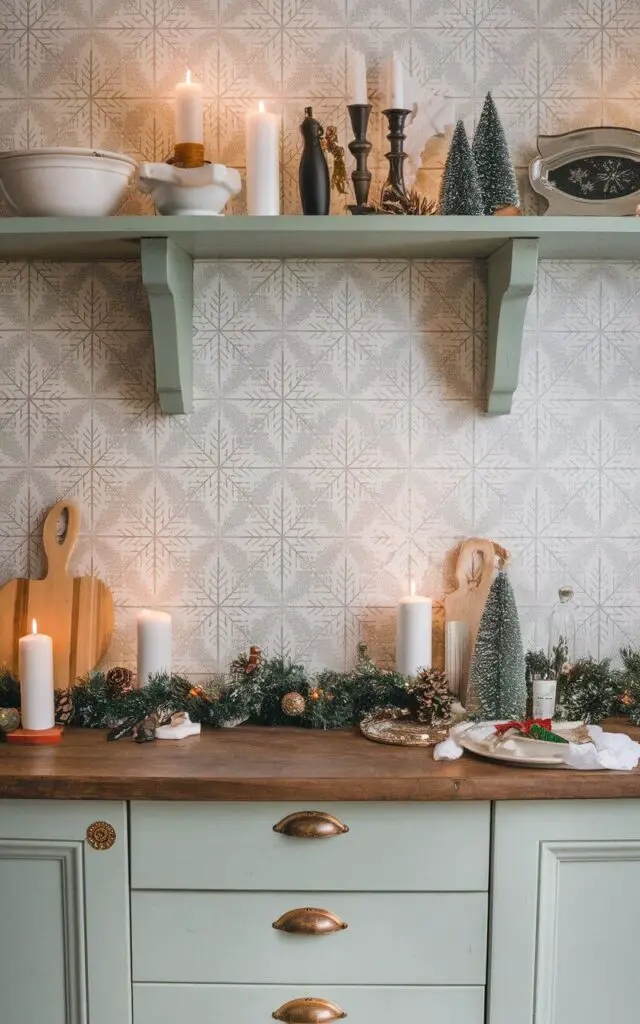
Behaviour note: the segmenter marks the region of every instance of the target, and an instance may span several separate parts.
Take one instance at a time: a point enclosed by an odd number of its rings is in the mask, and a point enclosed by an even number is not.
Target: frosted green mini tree
[[[477,216],[483,214],[483,205],[481,191],[476,168],[463,121],[459,120],[454,131],[442,179],[439,200],[439,212],[443,215],[466,215]]]
[[[511,585],[505,572],[499,569],[492,583],[478,630],[470,670],[467,703],[468,710],[486,720],[503,719],[523,720],[526,709],[525,657],[517,609]]]
[[[482,196],[483,212],[487,215],[493,215],[497,209],[508,207],[518,207],[520,200],[515,172],[510,157],[505,134],[498,112],[490,92],[488,92],[474,136],[472,151],[477,171]]]

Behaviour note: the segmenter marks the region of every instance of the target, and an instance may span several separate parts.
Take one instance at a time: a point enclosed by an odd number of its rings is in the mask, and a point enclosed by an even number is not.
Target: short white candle
[[[355,104],[368,105],[366,61],[365,55],[360,52],[352,50],[349,55],[349,104]]]
[[[32,633],[19,639],[19,674],[21,690],[21,716],[22,726],[25,730],[40,731],[51,729],[55,726],[54,700],[53,644],[50,636],[37,633],[37,621],[32,621]]]
[[[170,614],[158,611],[144,609],[137,614],[137,683],[139,687],[146,685],[150,676],[171,673],[172,638],[172,627]]]
[[[414,676],[421,668],[430,668],[432,663],[432,599],[413,593],[416,587],[412,586],[412,594],[400,600],[397,610],[396,668],[399,673],[406,676]]]
[[[191,72],[187,69],[185,82],[178,83],[175,92],[175,143],[204,143],[203,95],[202,85],[191,80]]]
[[[248,113],[246,120],[246,180],[247,212],[251,215],[278,215],[280,211],[280,120],[279,116],[266,110],[265,102],[261,100],[258,104],[258,109]]]
[[[388,109],[405,109],[404,80],[404,69],[399,56],[395,52],[388,66]]]

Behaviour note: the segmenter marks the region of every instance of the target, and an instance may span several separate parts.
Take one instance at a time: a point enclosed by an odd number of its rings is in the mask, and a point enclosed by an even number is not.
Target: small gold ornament
[[[626,691],[620,698],[621,704],[628,707],[634,705],[635,701],[633,697]]]
[[[295,692],[289,692],[282,697],[281,702],[281,708],[284,714],[290,717],[299,717],[304,713],[306,704],[305,699],[302,694]]]
[[[0,708],[0,729],[7,733],[15,731],[20,726],[21,718],[19,710],[14,708]]]
[[[103,821],[95,821],[87,828],[86,833],[87,841],[92,848],[96,850],[102,851],[110,849],[114,844],[116,840],[116,831],[110,823]]]

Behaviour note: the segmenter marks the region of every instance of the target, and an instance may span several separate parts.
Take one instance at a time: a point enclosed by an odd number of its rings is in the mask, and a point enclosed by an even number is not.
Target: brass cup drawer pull
[[[273,826],[273,831],[289,837],[309,839],[328,838],[347,833],[349,828],[332,815],[325,812],[308,810],[291,813]]]
[[[271,1014],[274,1019],[286,1022],[286,1024],[325,1024],[345,1018],[347,1014],[338,1006],[324,999],[308,998],[298,998],[287,1002]]]
[[[329,934],[346,929],[349,926],[329,910],[306,907],[291,910],[283,914],[273,923],[272,927],[277,930],[292,934],[316,935]]]

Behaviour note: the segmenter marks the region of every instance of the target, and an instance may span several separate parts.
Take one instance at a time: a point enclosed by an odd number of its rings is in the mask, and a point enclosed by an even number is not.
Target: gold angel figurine
[[[336,127],[331,125],[326,128],[325,136],[321,143],[323,147],[333,158],[333,170],[331,180],[331,188],[342,195],[348,194],[348,182],[347,171],[345,161],[344,148],[338,142],[338,135]]]

